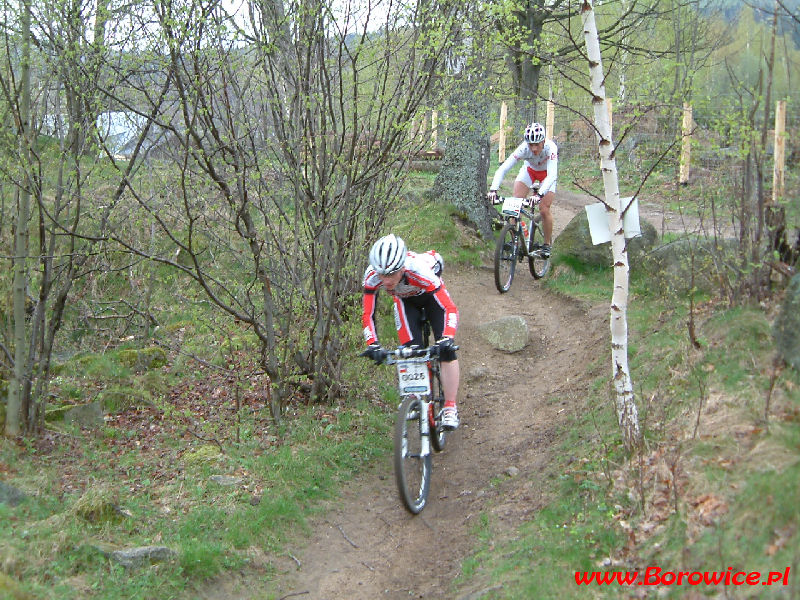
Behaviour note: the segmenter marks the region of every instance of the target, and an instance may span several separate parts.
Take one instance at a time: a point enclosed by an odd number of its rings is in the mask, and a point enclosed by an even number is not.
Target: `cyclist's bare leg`
[[[513,190],[513,196],[519,198],[526,198],[530,193],[530,188],[524,183],[520,181],[515,180]]]
[[[458,360],[440,363],[441,370],[442,384],[444,389],[445,401],[445,406],[456,406],[456,400],[459,386],[460,372]]]
[[[544,238],[544,243],[549,245],[552,243],[553,221],[553,217],[550,209],[555,196],[553,192],[551,191],[545,194],[542,198],[539,208],[542,219],[542,226]]]

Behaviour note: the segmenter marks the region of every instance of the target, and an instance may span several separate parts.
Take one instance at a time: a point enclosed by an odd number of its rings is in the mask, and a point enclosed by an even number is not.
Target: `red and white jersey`
[[[362,322],[365,341],[369,344],[377,342],[377,333],[373,317],[375,309],[377,292],[382,288],[392,296],[396,304],[404,299],[430,293],[445,312],[444,329],[443,336],[455,337],[458,321],[458,311],[442,281],[436,273],[441,269],[441,258],[434,250],[423,253],[408,252],[402,277],[395,289],[390,291],[383,287],[377,272],[370,265],[365,272],[363,284],[364,288]]]
[[[557,179],[558,150],[555,141],[547,139],[544,143],[541,153],[537,154],[532,153],[526,142],[521,143],[496,171],[490,187],[491,190],[498,190],[508,170],[520,160],[524,160],[524,167],[532,171],[530,179],[540,181],[539,195],[543,195],[549,191],[553,190]]]

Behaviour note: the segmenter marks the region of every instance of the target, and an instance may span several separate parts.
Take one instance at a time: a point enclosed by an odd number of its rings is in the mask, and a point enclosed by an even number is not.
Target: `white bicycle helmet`
[[[372,247],[369,254],[369,259],[371,265],[379,275],[387,275],[395,272],[404,266],[406,260],[407,252],[406,246],[403,240],[393,234],[389,234],[379,239]]]
[[[527,126],[524,135],[524,139],[526,143],[539,143],[545,141],[545,128],[541,124],[534,122]]]

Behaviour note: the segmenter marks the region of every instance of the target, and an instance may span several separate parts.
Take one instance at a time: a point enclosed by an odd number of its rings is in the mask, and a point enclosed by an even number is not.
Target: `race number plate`
[[[510,197],[506,197],[503,204],[502,209],[502,214],[509,216],[517,217],[519,216],[523,200],[523,198]]]
[[[428,367],[425,362],[398,361],[396,364],[397,368],[399,387],[401,395],[416,394],[430,394],[430,383]]]

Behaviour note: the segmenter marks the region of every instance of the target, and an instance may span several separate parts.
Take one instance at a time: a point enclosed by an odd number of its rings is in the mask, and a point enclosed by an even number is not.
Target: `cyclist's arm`
[[[513,151],[503,163],[503,164],[499,166],[493,178],[492,183],[489,189],[492,190],[498,190],[508,172],[514,164],[520,160],[521,152],[527,149],[526,144],[522,144]]]
[[[458,311],[456,306],[443,284],[435,291],[434,296],[441,306],[443,306],[445,313],[444,329],[441,336],[445,337],[454,338],[458,325]]]
[[[556,145],[551,140],[549,151],[550,156],[548,157],[547,166],[547,174],[544,180],[541,182],[539,190],[539,195],[544,196],[553,187],[557,180],[558,166],[558,153]]]
[[[369,291],[365,288],[363,296],[362,307],[362,315],[363,335],[367,345],[377,343],[377,333],[374,318],[375,306],[376,304],[377,290]]]
[[[380,286],[379,281],[374,271],[368,268],[365,274],[363,285],[362,312],[362,329],[364,338],[367,345],[375,343],[378,343],[376,325],[375,327],[374,316],[378,291]]]

